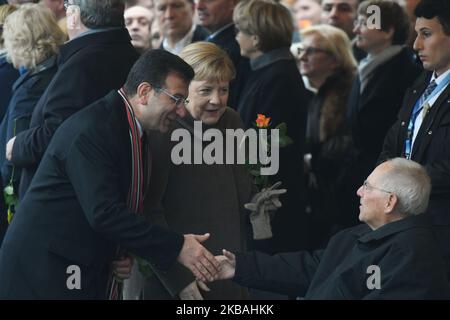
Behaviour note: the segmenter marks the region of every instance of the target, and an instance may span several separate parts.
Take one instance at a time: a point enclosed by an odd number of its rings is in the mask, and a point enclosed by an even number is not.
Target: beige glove
[[[205,291],[210,291],[210,290],[204,282],[197,280],[191,283],[179,293],[179,296],[181,300],[204,300],[200,292],[200,288]]]
[[[253,230],[253,236],[255,240],[259,240],[271,238],[273,236],[270,221],[276,210],[282,206],[278,196],[286,193],[287,189],[277,189],[281,184],[281,182],[277,182],[270,187],[261,191],[254,196],[251,202],[244,205],[245,208],[251,211],[250,216],[250,220]]]

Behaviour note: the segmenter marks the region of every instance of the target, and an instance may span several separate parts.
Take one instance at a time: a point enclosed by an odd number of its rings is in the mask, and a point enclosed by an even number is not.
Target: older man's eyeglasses
[[[367,27],[367,19],[361,18],[354,20],[354,26],[355,28],[362,27]]]
[[[158,92],[162,92],[172,99],[171,100],[174,102],[176,108],[178,108],[182,106],[183,105],[187,105],[189,102],[189,100],[182,97],[178,97],[171,94],[166,90],[162,88],[153,87]]]
[[[381,188],[376,187],[372,185],[366,180],[363,184],[364,191],[377,190],[385,193],[392,194],[392,192]]]

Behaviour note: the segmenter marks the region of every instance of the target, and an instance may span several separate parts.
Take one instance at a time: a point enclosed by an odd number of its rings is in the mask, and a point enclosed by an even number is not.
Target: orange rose
[[[266,116],[262,114],[258,114],[257,116],[256,123],[257,127],[260,128],[268,128],[271,118]]]

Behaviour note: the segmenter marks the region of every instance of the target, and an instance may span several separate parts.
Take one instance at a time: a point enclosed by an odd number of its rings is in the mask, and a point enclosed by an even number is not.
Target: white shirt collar
[[[438,86],[442,80],[444,80],[445,77],[450,73],[450,69],[449,69],[438,77],[436,79],[436,74],[434,71],[430,80],[430,83],[434,80]]]
[[[167,38],[164,38],[163,43],[163,48],[173,54],[177,55],[181,52],[183,48],[192,42],[193,37],[196,26],[197,25],[193,23],[191,28],[189,32],[179,41],[172,47],[170,45],[167,40]]]
[[[235,23],[232,22],[224,26],[215,32],[211,34],[208,38],[211,39],[215,38],[216,36],[224,30],[228,28]]]

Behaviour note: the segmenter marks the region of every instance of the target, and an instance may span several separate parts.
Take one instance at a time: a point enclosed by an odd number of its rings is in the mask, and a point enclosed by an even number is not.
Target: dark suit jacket
[[[381,151],[385,135],[396,119],[396,116],[400,108],[403,97],[406,91],[420,74],[421,70],[414,60],[413,54],[408,48],[404,48],[400,53],[376,69],[373,76],[370,80],[362,93],[360,93],[360,80],[358,74],[352,89],[349,99],[348,110],[348,118],[354,143],[361,159],[367,160],[369,173],[373,169],[378,156]]]
[[[310,252],[304,251],[280,254],[272,257],[259,253],[237,254],[235,281],[245,286],[313,299],[450,299],[449,288],[442,258],[437,250],[430,224],[425,215],[418,215],[390,223],[373,231],[366,225],[361,225],[342,231],[333,237],[325,250]],[[379,266],[380,289],[368,289],[367,282],[372,283],[368,277],[376,274],[368,268],[372,266]]]
[[[67,120],[56,132],[43,158],[35,176],[6,234],[0,254],[0,299],[23,298],[29,299],[104,298],[106,290],[106,275],[118,245],[127,250],[153,262],[155,268],[166,269],[176,260],[183,243],[183,236],[150,224],[143,218],[130,211],[126,203],[130,183],[131,169],[131,151],[128,124],[123,101],[117,92],[112,92],[105,97]],[[65,272],[70,265],[78,265],[81,270],[81,290],[68,290],[66,284],[69,275]]]
[[[450,86],[448,86],[440,96],[425,118],[421,126],[415,141],[412,152],[411,159],[425,166],[431,178],[432,186],[432,192],[429,205],[429,211],[432,215],[434,224],[450,226]],[[424,73],[407,92],[404,98],[403,106],[398,115],[398,119],[389,131],[384,142],[384,147],[379,159],[381,161],[391,158],[404,156],[404,148],[409,121],[414,105],[429,84],[431,73]]]
[[[22,198],[27,189],[45,151],[55,131],[66,118],[105,95],[111,90],[120,88],[125,81],[131,67],[137,59],[138,55],[131,44],[127,29],[119,29],[91,34],[74,39],[63,46],[60,53],[58,70],[52,81],[34,109],[29,129],[17,135],[13,150],[12,163],[23,169],[19,193]]]
[[[240,47],[235,38],[236,37],[235,26],[233,24],[228,27],[212,38],[207,37],[207,41],[211,42],[217,45],[227,52],[231,59],[236,69],[236,77],[230,84],[230,93],[227,105],[237,110],[243,90],[251,72],[250,63],[248,58],[241,56],[240,51]]]

